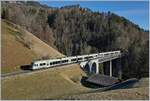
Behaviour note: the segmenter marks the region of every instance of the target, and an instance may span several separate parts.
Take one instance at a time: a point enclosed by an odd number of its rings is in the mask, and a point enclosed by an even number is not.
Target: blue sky
[[[149,28],[149,5],[148,1],[38,1],[42,4],[45,4],[51,7],[60,7],[68,5],[80,4],[81,7],[89,8],[93,11],[106,12],[110,11],[124,17],[128,19],[134,23],[138,25],[142,28],[148,30]]]

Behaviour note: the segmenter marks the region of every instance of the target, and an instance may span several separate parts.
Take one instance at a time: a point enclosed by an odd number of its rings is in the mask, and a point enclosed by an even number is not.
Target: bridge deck
[[[97,75],[93,75],[89,77],[86,81],[93,84],[101,86],[109,86],[114,84],[118,82],[119,82],[118,78],[112,77],[105,75],[95,74]]]

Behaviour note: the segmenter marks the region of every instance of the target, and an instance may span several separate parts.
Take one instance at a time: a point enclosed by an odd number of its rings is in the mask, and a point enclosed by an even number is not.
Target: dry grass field
[[[2,51],[1,68],[2,73],[11,72],[15,71],[20,69],[20,65],[23,65],[30,64],[33,60],[38,59],[44,56],[48,56],[52,58],[55,57],[59,57],[64,56],[56,50],[46,44],[32,34],[23,29],[19,26],[14,24],[7,21],[2,21],[1,25],[2,29],[1,40],[2,38],[2,43],[1,47]]]
[[[82,92],[89,91],[90,89],[84,87],[80,84],[80,80],[83,75],[87,75],[80,69],[79,65],[74,64],[66,66],[61,66],[66,68],[54,69],[49,69],[43,70],[28,74],[9,77],[2,79],[1,83],[2,88],[2,92],[1,93],[2,99],[15,99],[13,100],[22,99],[57,99],[63,96],[66,96],[74,94],[79,94]]]

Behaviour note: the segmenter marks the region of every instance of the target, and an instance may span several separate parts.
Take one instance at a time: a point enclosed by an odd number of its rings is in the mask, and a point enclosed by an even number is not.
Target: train
[[[101,58],[113,56],[117,56],[121,55],[121,52],[119,51],[113,51],[109,52],[97,53],[85,55],[72,56],[60,58],[53,59],[43,60],[33,61],[30,68],[32,70],[34,70],[48,68],[52,68],[56,66],[70,64],[74,63],[78,63],[92,59],[99,58]]]

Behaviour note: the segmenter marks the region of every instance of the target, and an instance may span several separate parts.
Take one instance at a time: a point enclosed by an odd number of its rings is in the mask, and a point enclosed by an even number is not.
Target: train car
[[[42,60],[40,61],[36,61],[32,62],[32,68],[31,69],[33,70],[43,68],[43,66],[46,67],[47,65],[46,66],[47,62],[48,61]]]
[[[71,57],[63,57],[65,58],[54,59],[46,60],[34,61],[32,64],[32,65],[31,69],[34,70],[39,69],[50,68],[55,66],[67,64],[71,63]]]
[[[39,69],[50,68],[55,66],[67,64],[76,63],[80,62],[85,61],[96,58],[104,58],[104,57],[108,58],[114,56],[120,56],[121,54],[121,52],[119,51],[113,51],[111,52],[97,53],[86,55],[82,55],[76,56],[66,57],[54,59],[44,60],[40,60],[32,62],[32,64],[31,69],[34,70]]]
[[[52,59],[50,60],[44,60],[36,61],[32,62],[32,66],[31,69],[34,70],[39,69],[48,68],[56,65],[58,60],[59,61],[62,59]]]

